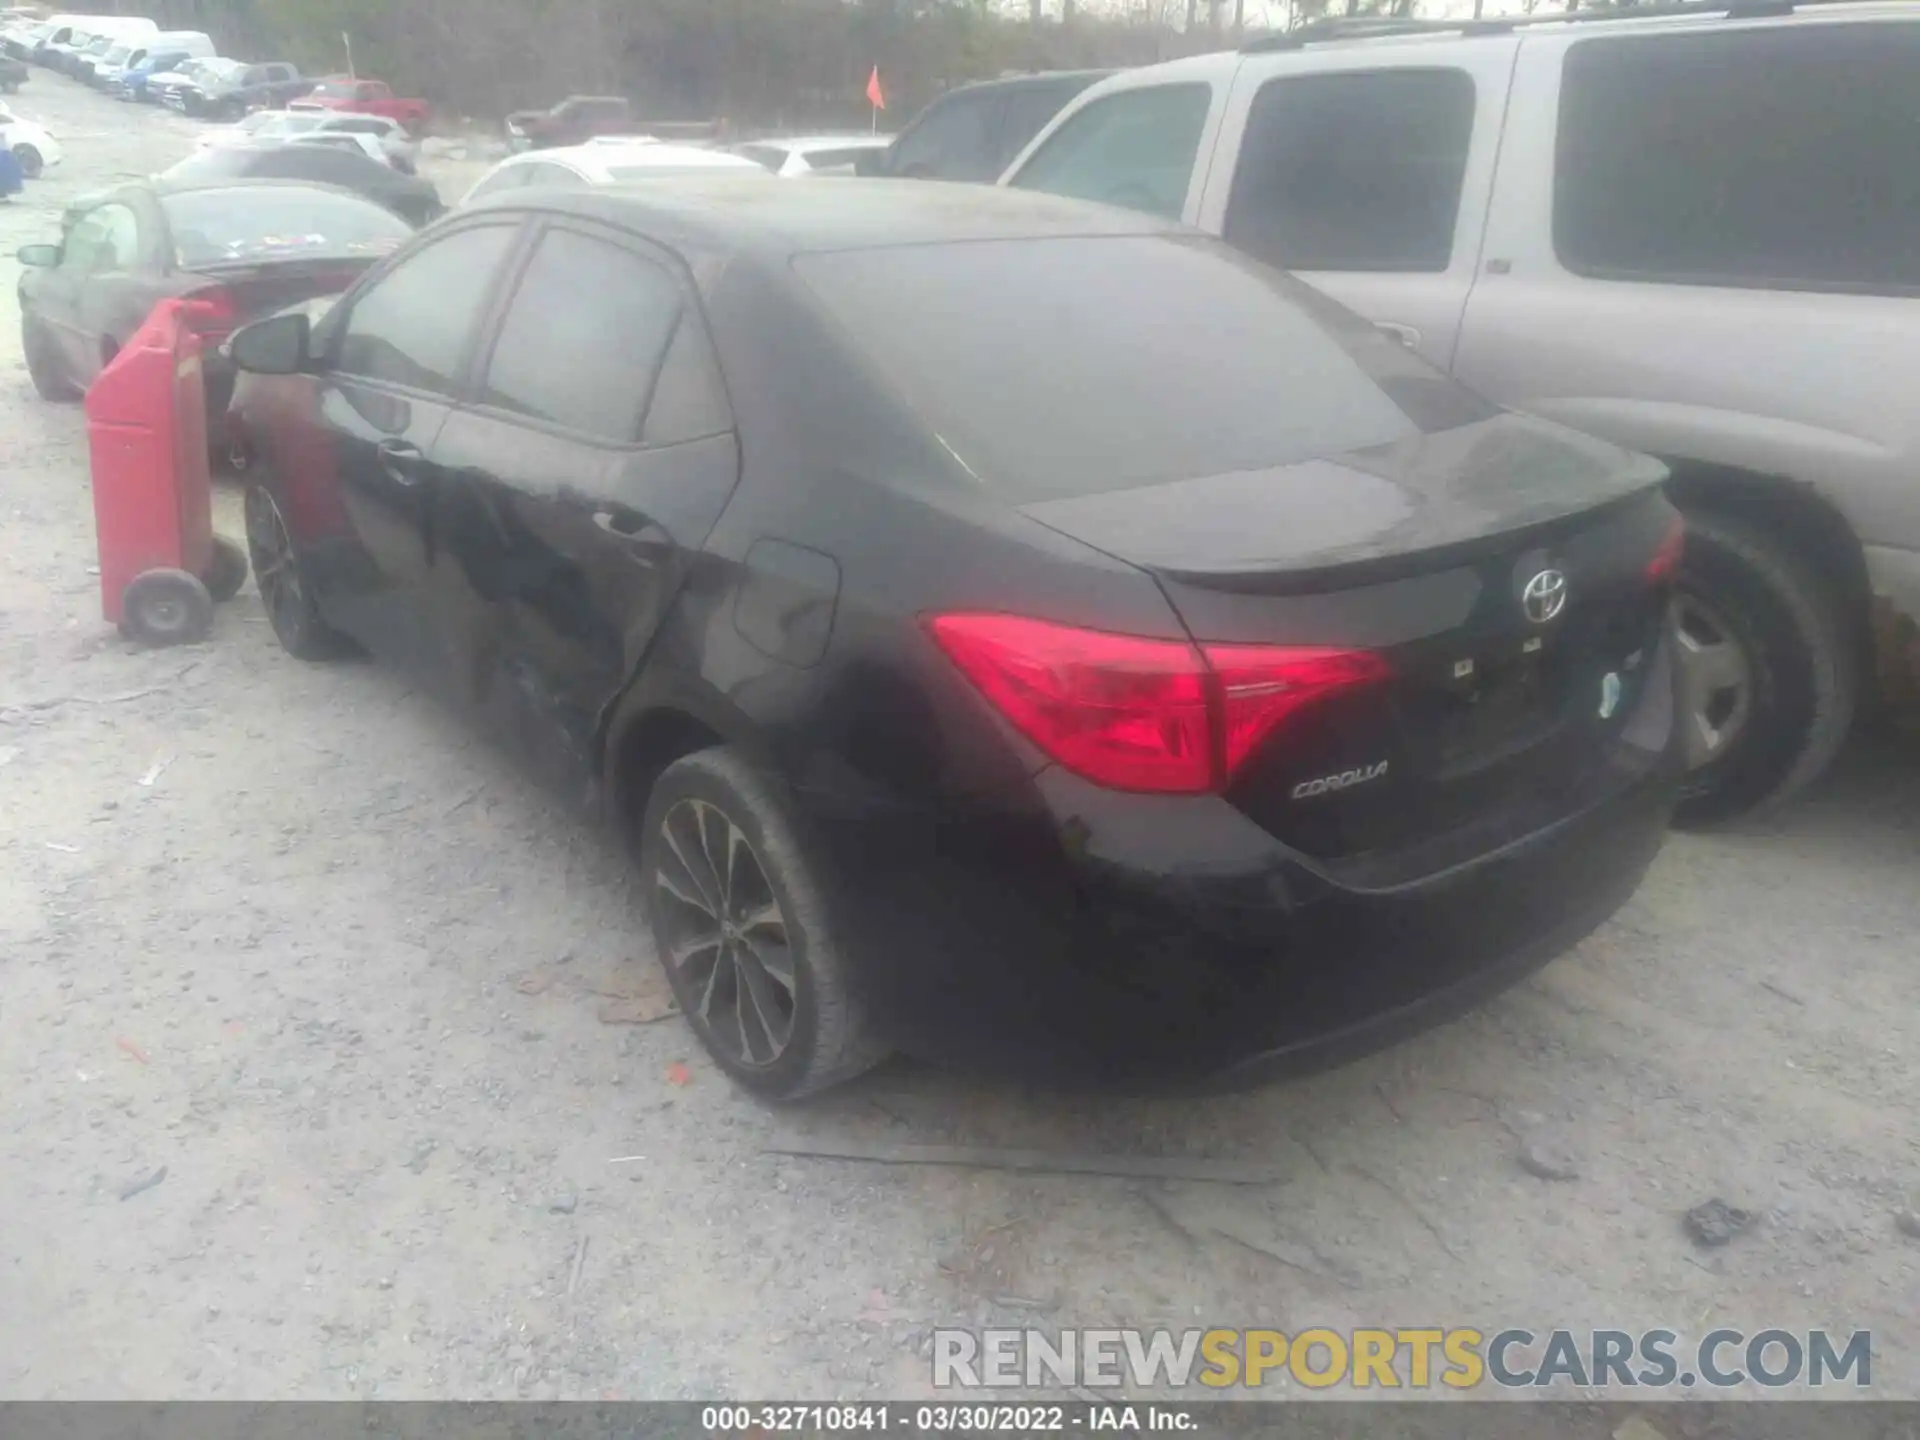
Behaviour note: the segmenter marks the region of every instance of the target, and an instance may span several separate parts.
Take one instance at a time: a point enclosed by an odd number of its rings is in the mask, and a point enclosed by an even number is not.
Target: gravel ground
[[[602,1008],[655,985],[618,862],[394,675],[366,666],[308,668],[278,651],[251,588],[223,611],[207,645],[138,653],[99,620],[82,414],[36,401],[18,353],[12,250],[54,235],[58,206],[84,190],[161,168],[191,145],[189,122],[104,100],[42,71],[15,103],[61,135],[67,162],[0,217],[0,743],[0,1398],[924,1395],[928,1327],[941,1323],[1604,1326],[1872,1328],[1879,1393],[1920,1396],[1920,1244],[1898,1228],[1920,1185],[1916,1011],[1920,768],[1913,753],[1861,744],[1811,797],[1767,829],[1673,839],[1638,898],[1595,938],[1483,1012],[1386,1055],[1310,1081],[1206,1102],[1065,1100],[897,1065],[803,1110],[770,1111],[730,1089],[678,1025],[605,1024]],[[1262,1162],[1288,1177],[1265,1188],[779,1159],[764,1148],[812,1141],[973,1144]],[[1711,1196],[1755,1211],[1759,1223],[1721,1249],[1697,1248],[1680,1216]],[[1575,1178],[1541,1178],[1548,1152]]]

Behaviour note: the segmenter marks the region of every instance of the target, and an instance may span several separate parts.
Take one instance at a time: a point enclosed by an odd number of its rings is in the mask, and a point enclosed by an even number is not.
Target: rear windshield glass
[[[250,264],[293,259],[381,256],[413,234],[406,222],[384,208],[353,196],[295,186],[277,187],[259,186],[189,192],[162,197],[162,203],[176,252],[176,264],[189,269],[224,264]]]
[[[800,256],[794,267],[863,352],[973,472],[1020,503],[1096,493],[1199,476],[1260,469],[1361,449],[1486,418],[1491,409],[1400,346],[1290,278],[1244,259],[1210,239],[1139,236],[974,242]]]
[[[841,149],[824,149],[807,151],[803,157],[810,169],[819,170],[849,167],[855,165],[863,154],[869,153],[879,147],[866,146]]]

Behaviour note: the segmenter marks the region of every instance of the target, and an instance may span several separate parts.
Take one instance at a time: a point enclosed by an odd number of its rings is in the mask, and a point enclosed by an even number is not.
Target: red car
[[[345,76],[332,76],[320,80],[311,92],[288,107],[297,110],[324,109],[345,112],[378,115],[395,120],[414,132],[423,129],[431,109],[425,100],[396,98],[387,82]]]

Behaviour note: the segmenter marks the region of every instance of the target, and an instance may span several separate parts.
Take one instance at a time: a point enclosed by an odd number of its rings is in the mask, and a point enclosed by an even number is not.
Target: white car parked
[[[512,156],[496,165],[463,197],[462,205],[521,186],[542,186],[576,188],[721,172],[768,176],[764,167],[747,158],[720,150],[664,143],[646,136],[602,137],[577,146],[539,150]]]
[[[797,178],[811,175],[830,174],[852,175],[861,155],[885,151],[892,142],[893,136],[854,133],[765,138],[729,146],[730,152],[754,161],[781,178]]]
[[[199,149],[240,148],[326,136],[352,137],[343,146],[361,150],[372,158],[412,174],[418,154],[418,145],[399,122],[386,117],[366,114],[284,109],[254,112],[237,123],[210,128],[195,140]]]
[[[59,164],[63,158],[61,149],[52,133],[36,123],[20,118],[4,105],[0,105],[0,143],[12,151],[26,179],[38,179],[47,167]]]

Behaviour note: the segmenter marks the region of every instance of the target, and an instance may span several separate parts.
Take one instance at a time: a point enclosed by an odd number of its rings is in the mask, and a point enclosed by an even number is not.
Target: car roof
[[[955,87],[935,99],[934,103],[953,95],[968,94],[997,89],[1029,88],[1071,81],[1095,83],[1115,73],[1111,68],[1060,70],[1005,76],[972,82]]]
[[[864,132],[849,132],[838,134],[827,133],[790,136],[765,136],[739,142],[742,146],[757,145],[778,148],[791,152],[803,154],[810,150],[861,147],[881,147],[891,143],[892,135]]]
[[[477,201],[472,209],[537,210],[598,220],[693,249],[776,260],[796,254],[974,241],[1185,233],[1182,226],[1141,213],[1022,190],[878,179],[843,185],[774,185],[744,176],[693,176],[672,185],[612,185],[584,191],[509,191]]]
[[[218,191],[305,190],[350,197],[380,209],[378,202],[351,188],[300,178],[265,177],[243,177],[172,181],[160,177],[121,188],[120,192],[103,192],[86,199],[103,201],[111,198],[113,194],[144,190],[158,197]]]
[[[611,181],[612,168],[641,166],[662,170],[710,171],[760,169],[751,161],[724,151],[661,142],[642,136],[630,137],[607,137],[577,145],[529,152],[502,163],[502,168],[542,162],[561,163],[605,182]]]

